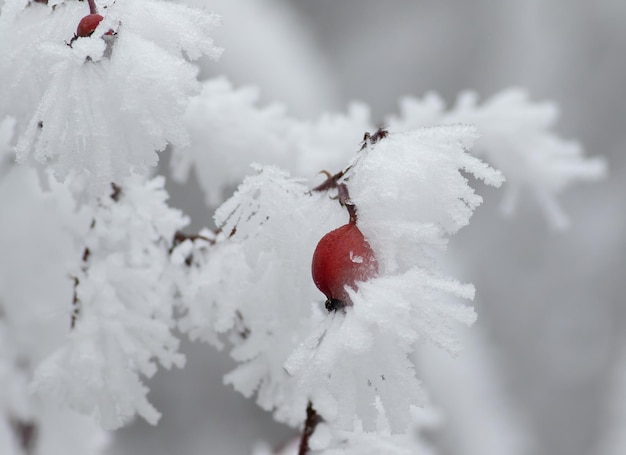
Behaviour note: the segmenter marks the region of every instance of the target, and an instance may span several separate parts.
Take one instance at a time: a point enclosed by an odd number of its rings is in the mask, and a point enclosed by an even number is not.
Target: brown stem
[[[350,168],[347,168],[334,175],[332,175],[326,171],[322,171],[327,177],[327,179],[319,185],[311,190],[317,192],[326,191],[333,188],[336,188],[338,184],[338,180],[341,179]]]
[[[237,320],[236,325],[238,326],[237,330],[239,334],[240,337],[245,340],[246,339],[250,336],[251,331],[250,330],[245,324],[243,316],[239,310],[236,310],[235,315],[236,313]]]
[[[355,224],[357,220],[357,210],[355,204],[351,201],[346,183],[338,183],[351,168],[350,166],[345,169],[333,175],[326,171],[322,171],[327,177],[327,179],[319,185],[313,188],[312,191],[321,192],[336,188],[338,191],[338,197],[340,204],[346,208],[349,214],[349,221],[351,224]],[[369,145],[375,144],[382,139],[388,136],[388,131],[382,127],[372,134],[365,132],[362,145],[360,149],[362,151]]]
[[[379,127],[375,133],[371,134],[367,131],[364,135],[362,145],[360,151],[364,150],[368,146],[366,145],[371,145],[376,143],[380,140],[388,136],[388,130],[384,129],[383,127]]]
[[[77,293],[77,289],[79,282],[78,278],[73,277],[74,285],[73,290],[72,307],[71,320],[70,329],[74,329],[80,312],[79,305],[79,301]]]
[[[309,450],[309,440],[313,433],[318,423],[322,422],[323,419],[317,413],[313,408],[312,403],[309,401],[306,412],[306,417],[305,424],[300,442],[299,448],[298,455],[306,455]]]
[[[115,202],[118,202],[122,192],[122,188],[120,186],[113,182],[111,182],[112,192],[110,196]]]
[[[72,308],[70,328],[74,330],[80,313],[80,301],[78,297],[78,293],[77,288],[79,284],[79,279],[76,277],[72,277],[74,284],[73,289]],[[122,187],[113,182],[111,184],[112,192],[110,196],[113,201],[118,202],[122,193]],[[86,272],[91,252],[89,248],[85,247],[83,251],[81,271]],[[96,219],[92,219],[90,229],[94,228],[96,223]]]
[[[205,241],[212,245],[215,244],[215,241],[199,234],[187,234],[181,231],[176,231],[174,235],[172,250],[178,245],[186,240],[196,241],[200,239]]]
[[[15,419],[10,419],[13,429],[17,436],[20,446],[23,450],[24,454],[29,455],[34,452],[37,438],[37,427],[34,422]]]
[[[356,224],[357,218],[356,207],[350,198],[348,190],[346,184],[342,183],[337,185],[338,191],[338,196],[340,204],[346,208],[349,214],[349,220],[350,224]]]
[[[97,14],[97,7],[95,3],[95,0],[87,0],[89,5],[90,13],[91,14]]]
[[[77,288],[79,284],[79,279],[76,277],[72,277],[74,282],[73,291],[72,306],[71,323],[70,325],[71,329],[74,329],[78,318],[80,314],[80,301],[78,297],[78,293]],[[87,267],[87,263],[91,254],[90,249],[86,247],[83,252],[82,259],[83,264],[81,270],[86,271]],[[95,225],[95,219],[92,223],[91,228]]]
[[[351,224],[355,224],[357,220],[356,207],[350,198],[348,189],[346,184],[338,182],[350,168],[347,168],[333,176],[326,172],[325,173],[328,177],[323,183],[312,189],[312,191],[325,191],[336,188],[338,192],[337,198],[342,206],[346,207],[349,215],[349,221]]]
[[[182,243],[187,240],[191,240],[192,242],[196,240],[203,240],[212,245],[216,244],[215,240],[209,238],[198,234],[186,234],[181,231],[176,231],[173,238],[172,245],[169,250],[170,256],[176,247]],[[185,265],[190,266],[193,264],[193,255],[189,255],[184,261]]]

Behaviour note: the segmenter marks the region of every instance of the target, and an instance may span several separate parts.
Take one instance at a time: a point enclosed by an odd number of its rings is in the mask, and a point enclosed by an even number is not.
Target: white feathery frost
[[[45,76],[41,77],[43,89],[25,91],[40,94],[40,100],[34,105],[25,106],[29,126],[19,125],[22,132],[17,147],[19,161],[31,160],[50,167],[61,182],[71,174],[87,177],[91,195],[101,194],[111,181],[118,181],[134,173],[144,175],[158,162],[157,151],[161,151],[170,143],[184,146],[189,139],[182,119],[190,97],[198,92],[200,87],[196,79],[197,69],[188,59],[196,59],[202,55],[219,56],[220,50],[214,46],[210,34],[219,21],[217,17],[204,11],[163,0],[141,0],[130,2],[98,1],[103,18],[91,37],[74,38],[73,34],[81,17],[88,13],[87,3],[64,2],[45,12],[62,25],[55,34],[34,33],[34,38],[24,37],[25,41],[37,47],[45,63]],[[17,90],[21,93],[19,74],[15,74],[8,97]],[[31,15],[31,9],[40,10],[41,6],[28,6],[18,15]],[[20,63],[20,67],[26,65],[41,67],[41,61]],[[42,73],[40,69],[25,67],[22,72]],[[13,31],[8,27],[5,34]]]
[[[140,177],[133,177],[100,198],[89,231],[85,234],[82,259],[72,271],[75,281],[71,328],[64,343],[38,366],[32,388],[41,394],[54,397],[62,405],[86,414],[94,414],[104,428],[112,429],[120,427],[137,413],[155,425],[160,415],[146,399],[148,389],[141,381],[140,374],[150,378],[157,370],[157,362],[167,368],[184,365],[184,356],[177,351],[179,340],[173,335],[175,282],[171,273],[170,253],[176,232],[187,224],[188,220],[178,211],[167,206],[163,177],[147,181]]]
[[[202,93],[192,99],[185,115],[185,121],[190,131],[191,139],[189,146],[174,146],[171,163],[173,176],[179,182],[186,181],[191,171],[195,172],[209,206],[215,206],[224,199],[224,191],[232,190],[250,171],[250,162],[266,165],[276,165],[297,175],[309,178],[324,169],[340,169],[359,146],[359,140],[364,132],[372,128],[369,109],[361,104],[352,104],[345,114],[324,115],[315,121],[301,121],[287,115],[284,106],[277,104],[262,107],[258,107],[258,91],[252,87],[235,88],[226,78],[220,78],[204,81]]]
[[[444,102],[436,94],[429,94],[422,99],[407,97],[400,104],[400,115],[388,117],[389,130],[399,131],[428,126],[461,123],[475,125],[480,135],[473,153],[484,158],[503,173],[507,180],[502,206],[503,212],[508,215],[512,214],[523,191],[530,193],[544,211],[550,224],[557,229],[567,228],[569,220],[557,201],[557,195],[565,189],[579,182],[600,180],[606,175],[606,162],[600,157],[585,158],[582,146],[576,142],[563,139],[553,131],[559,113],[556,105],[551,102],[534,103],[529,100],[529,95],[521,89],[509,89],[495,95],[479,106],[477,93],[467,92],[460,95],[456,104],[446,112]]]
[[[410,406],[423,404],[424,396],[410,356],[418,342],[430,342],[455,354],[460,348],[455,332],[455,324],[472,325],[476,316],[472,308],[454,300],[449,301],[448,296],[473,299],[474,286],[461,284],[439,271],[437,257],[449,236],[468,223],[473,211],[482,202],[459,171],[464,170],[493,185],[502,183],[501,175],[467,153],[475,137],[475,130],[465,126],[450,126],[419,130],[409,133],[391,133],[374,144],[367,144],[343,177],[357,208],[358,224],[376,254],[380,275],[360,284],[358,291],[348,289],[353,304],[343,312],[332,313],[287,360],[286,368],[311,398],[316,410],[340,429],[351,430],[356,418],[367,431],[373,431],[382,411],[393,433],[405,432],[411,421]],[[371,406],[378,401],[380,408]]]
[[[231,356],[241,364],[224,379],[247,397],[257,393],[257,402],[266,410],[273,410],[277,419],[293,425],[301,423],[309,400],[320,415],[339,429],[352,430],[357,422],[371,432],[383,413],[394,433],[405,431],[411,422],[411,406],[423,404],[424,396],[409,356],[417,342],[430,342],[456,353],[459,347],[454,334],[455,323],[470,324],[476,319],[472,308],[457,302],[447,302],[447,296],[473,299],[473,287],[448,278],[439,270],[434,249],[440,252],[450,235],[465,225],[481,200],[472,190],[459,170],[467,171],[495,186],[503,180],[500,174],[466,153],[476,134],[472,128],[460,126],[421,130],[414,133],[393,134],[361,150],[343,178],[359,213],[359,224],[382,264],[380,276],[360,284],[358,291],[349,290],[354,305],[342,311],[328,313],[323,308],[323,296],[314,288],[311,276],[311,258],[317,242],[326,233],[348,221],[348,214],[328,192],[314,191],[274,166],[256,167],[258,174],[246,178],[235,194],[217,210],[215,218],[220,231],[213,245],[205,244],[204,252],[193,247],[199,240],[187,244],[179,256],[191,258],[191,268],[203,276],[203,284],[190,293],[184,291],[181,305],[187,310],[181,322],[185,331],[221,345],[220,334],[230,333]],[[379,409],[370,405],[378,399]],[[394,224],[401,225],[401,237]],[[205,329],[211,323],[213,331]]]
[[[319,194],[311,195],[307,186],[276,167],[257,167],[257,174],[246,178],[234,196],[223,204],[215,214],[216,222],[221,230],[215,245],[203,252],[193,249],[191,269],[198,267],[205,283],[193,293],[184,290],[182,306],[187,309],[181,321],[182,327],[192,335],[214,342],[219,335],[228,333],[232,348],[231,355],[240,365],[224,378],[248,398],[256,392],[258,405],[267,410],[273,410],[277,419],[295,426],[303,421],[306,400],[282,366],[292,349],[322,316],[320,296],[311,279],[310,260],[317,241],[325,231],[340,223],[344,216],[338,204],[326,204],[326,197]]]

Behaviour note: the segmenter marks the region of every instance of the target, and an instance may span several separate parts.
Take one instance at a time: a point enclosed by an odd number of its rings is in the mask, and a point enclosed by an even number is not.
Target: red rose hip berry
[[[356,282],[364,282],[378,273],[378,265],[374,253],[355,223],[349,223],[326,234],[318,243],[313,255],[312,264],[312,273],[313,281],[321,292],[327,297],[326,308],[331,312],[352,304],[346,290],[346,285],[355,290],[357,290]]]
[[[81,19],[78,25],[76,33],[77,37],[89,37],[95,30],[104,17],[99,14],[89,14]]]

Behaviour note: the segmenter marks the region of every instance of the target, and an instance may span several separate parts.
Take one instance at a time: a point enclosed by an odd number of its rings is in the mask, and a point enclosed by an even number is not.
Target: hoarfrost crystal
[[[552,131],[558,116],[558,108],[551,102],[531,103],[527,93],[519,89],[509,89],[495,95],[479,106],[477,94],[470,92],[462,94],[453,108],[446,112],[444,102],[436,94],[429,94],[422,99],[408,97],[402,100],[400,116],[389,116],[388,121],[391,130],[402,130],[441,124],[465,123],[474,125],[480,133],[474,152],[477,156],[484,156],[492,165],[501,170],[507,179],[502,207],[505,214],[511,215],[523,190],[530,192],[544,211],[551,225],[560,229],[568,227],[568,219],[556,200],[557,194],[574,183],[584,181],[597,181],[606,175],[606,162],[600,157],[585,158],[581,145],[576,142],[564,140]]]
[[[63,405],[87,414],[95,414],[104,428],[118,428],[137,413],[153,424],[161,416],[146,399],[147,388],[141,383],[140,374],[151,377],[156,371],[156,361],[167,368],[184,365],[184,357],[177,352],[178,340],[172,333],[175,324],[173,312],[175,285],[172,278],[169,252],[176,232],[188,223],[180,213],[164,204],[168,194],[163,189],[164,180],[160,177],[150,181],[134,177],[101,198],[86,239],[81,264],[74,269],[75,285],[74,306],[71,318],[71,330],[64,344],[40,365],[35,375],[34,388],[40,393],[54,397]]]
[[[105,17],[91,37],[72,39],[72,29],[64,26],[65,40],[54,34],[45,35],[38,42],[40,52],[49,64],[51,74],[40,85],[45,86],[37,106],[30,108],[30,120],[16,147],[20,161],[32,160],[49,166],[60,181],[72,174],[87,177],[91,195],[100,194],[111,181],[118,181],[133,173],[146,174],[158,161],[156,152],[164,149],[168,143],[183,145],[189,140],[182,119],[190,96],[198,92],[197,68],[186,59],[196,59],[205,53],[216,58],[221,51],[213,46],[210,34],[219,19],[203,11],[166,1],[141,0],[130,2],[100,2],[101,10],[106,11]],[[54,17],[72,17],[64,23],[77,23],[77,8],[81,7],[84,15],[85,4],[69,2],[57,6],[49,14]],[[11,89],[21,90],[17,73]],[[114,31],[113,35],[100,38],[107,29]],[[29,7],[21,15],[30,14]]]

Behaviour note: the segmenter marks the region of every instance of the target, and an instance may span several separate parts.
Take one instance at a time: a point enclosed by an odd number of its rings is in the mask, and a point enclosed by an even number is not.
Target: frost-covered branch
[[[503,212],[508,215],[512,214],[522,192],[528,192],[537,201],[553,227],[560,229],[568,227],[568,219],[556,200],[557,195],[567,188],[580,182],[600,180],[605,176],[607,170],[605,160],[599,157],[585,158],[582,146],[578,142],[562,139],[553,131],[558,117],[558,109],[555,103],[549,102],[533,103],[526,92],[520,89],[509,89],[495,95],[479,106],[477,93],[467,92],[460,95],[455,106],[446,112],[444,102],[435,94],[429,94],[422,99],[407,97],[401,101],[400,115],[388,118],[390,128],[394,130],[453,123],[474,124],[480,133],[474,152],[477,156],[484,156],[487,161],[502,171],[507,180],[502,205]]]
[[[236,184],[248,173],[248,163],[275,164],[311,179],[320,169],[339,168],[347,161],[361,132],[376,130],[368,108],[361,104],[353,104],[346,114],[325,115],[312,123],[291,118],[280,105],[258,106],[258,94],[250,87],[236,89],[224,78],[203,82],[203,92],[192,100],[185,119],[191,133],[190,147],[175,147],[172,164],[174,178],[185,181],[193,165],[210,206],[218,205],[224,191]],[[563,139],[553,132],[559,112],[553,102],[535,103],[530,101],[528,94],[518,89],[504,90],[479,106],[476,94],[469,92],[461,95],[456,105],[448,109],[437,94],[429,94],[422,98],[406,97],[401,101],[399,114],[386,116],[383,123],[389,132],[409,131],[418,128],[462,123],[476,126],[480,135],[473,152],[503,172],[508,181],[502,205],[505,214],[511,214],[522,191],[530,193],[545,212],[551,224],[559,229],[567,226],[567,218],[557,203],[557,195],[576,183],[601,179],[606,173],[606,164],[602,158],[586,158],[580,144]]]
[[[55,455],[60,451],[68,455],[97,455],[102,453],[109,437],[88,417],[57,409],[49,396],[33,396],[29,386],[34,371],[42,360],[63,344],[68,328],[68,306],[72,293],[72,282],[68,275],[66,266],[80,257],[80,246],[73,242],[89,224],[89,215],[77,209],[69,189],[52,184],[47,192],[41,190],[36,171],[22,166],[10,166],[0,178],[0,205],[8,210],[0,210],[0,249],[3,253],[0,263],[0,387],[3,391],[0,401],[0,446],[6,455],[21,455],[28,454]]]
[[[187,221],[180,212],[167,207],[163,179],[159,178],[147,182],[140,178],[134,178],[112,187],[112,192],[99,199],[99,206],[93,215],[91,226],[84,239],[85,251],[75,272],[74,307],[72,312],[73,328],[63,346],[45,360],[38,368],[33,387],[41,393],[56,397],[62,405],[87,413],[95,413],[105,428],[116,428],[138,413],[154,424],[160,415],[146,400],[147,389],[140,380],[140,375],[151,376],[156,372],[155,360],[167,368],[183,365],[184,357],[177,352],[178,340],[171,332],[175,325],[173,312],[175,285],[171,271],[170,253],[176,233],[186,225]]]
[[[100,195],[111,181],[121,181],[132,173],[146,174],[157,162],[157,151],[163,150],[168,143],[183,145],[188,141],[187,132],[182,120],[190,96],[198,91],[197,68],[188,61],[204,55],[218,57],[220,50],[213,45],[211,34],[220,19],[202,10],[163,0],[118,1],[104,0],[98,3],[106,14],[92,35],[77,38],[70,47],[65,45],[86,12],[84,2],[62,2],[54,8],[43,5],[26,6],[18,0],[8,0],[0,20],[0,49],[5,57],[0,65],[6,81],[0,90],[0,117],[9,112],[17,118],[19,135],[17,148],[19,161],[31,161],[50,167],[61,182],[70,175],[82,176],[91,195]],[[108,30],[115,31],[114,50],[108,56],[108,43],[100,37]],[[38,53],[27,52],[26,47],[39,49]]]
[[[358,290],[346,289],[354,305],[340,312],[325,313],[310,276],[311,258],[317,242],[325,233],[345,223],[349,215],[324,192],[309,190],[307,185],[274,167],[257,167],[258,175],[247,178],[234,195],[216,211],[216,222],[223,232],[233,232],[228,238],[220,237],[205,256],[197,256],[196,266],[201,268],[205,284],[182,298],[188,314],[183,318],[184,329],[216,343],[221,334],[231,332],[232,355],[241,364],[225,378],[247,397],[256,392],[258,402],[264,409],[274,409],[276,419],[295,425],[303,422],[309,401],[320,416],[335,428],[352,429],[357,419],[371,432],[379,418],[387,420],[393,432],[405,431],[410,422],[410,407],[423,402],[420,386],[408,355],[416,343],[426,341],[456,351],[453,330],[454,323],[473,323],[474,311],[462,304],[441,302],[440,295],[450,294],[471,299],[474,289],[446,277],[438,269],[434,253],[445,246],[446,238],[465,225],[480,201],[458,170],[462,169],[496,185],[502,181],[500,174],[466,153],[476,135],[474,129],[456,126],[420,130],[412,133],[392,134],[375,143],[368,143],[340,175],[359,211],[358,224],[373,247],[382,268],[380,276],[358,285]],[[237,336],[240,321],[245,324],[247,336]],[[366,404],[377,400],[381,403],[378,410]]]

